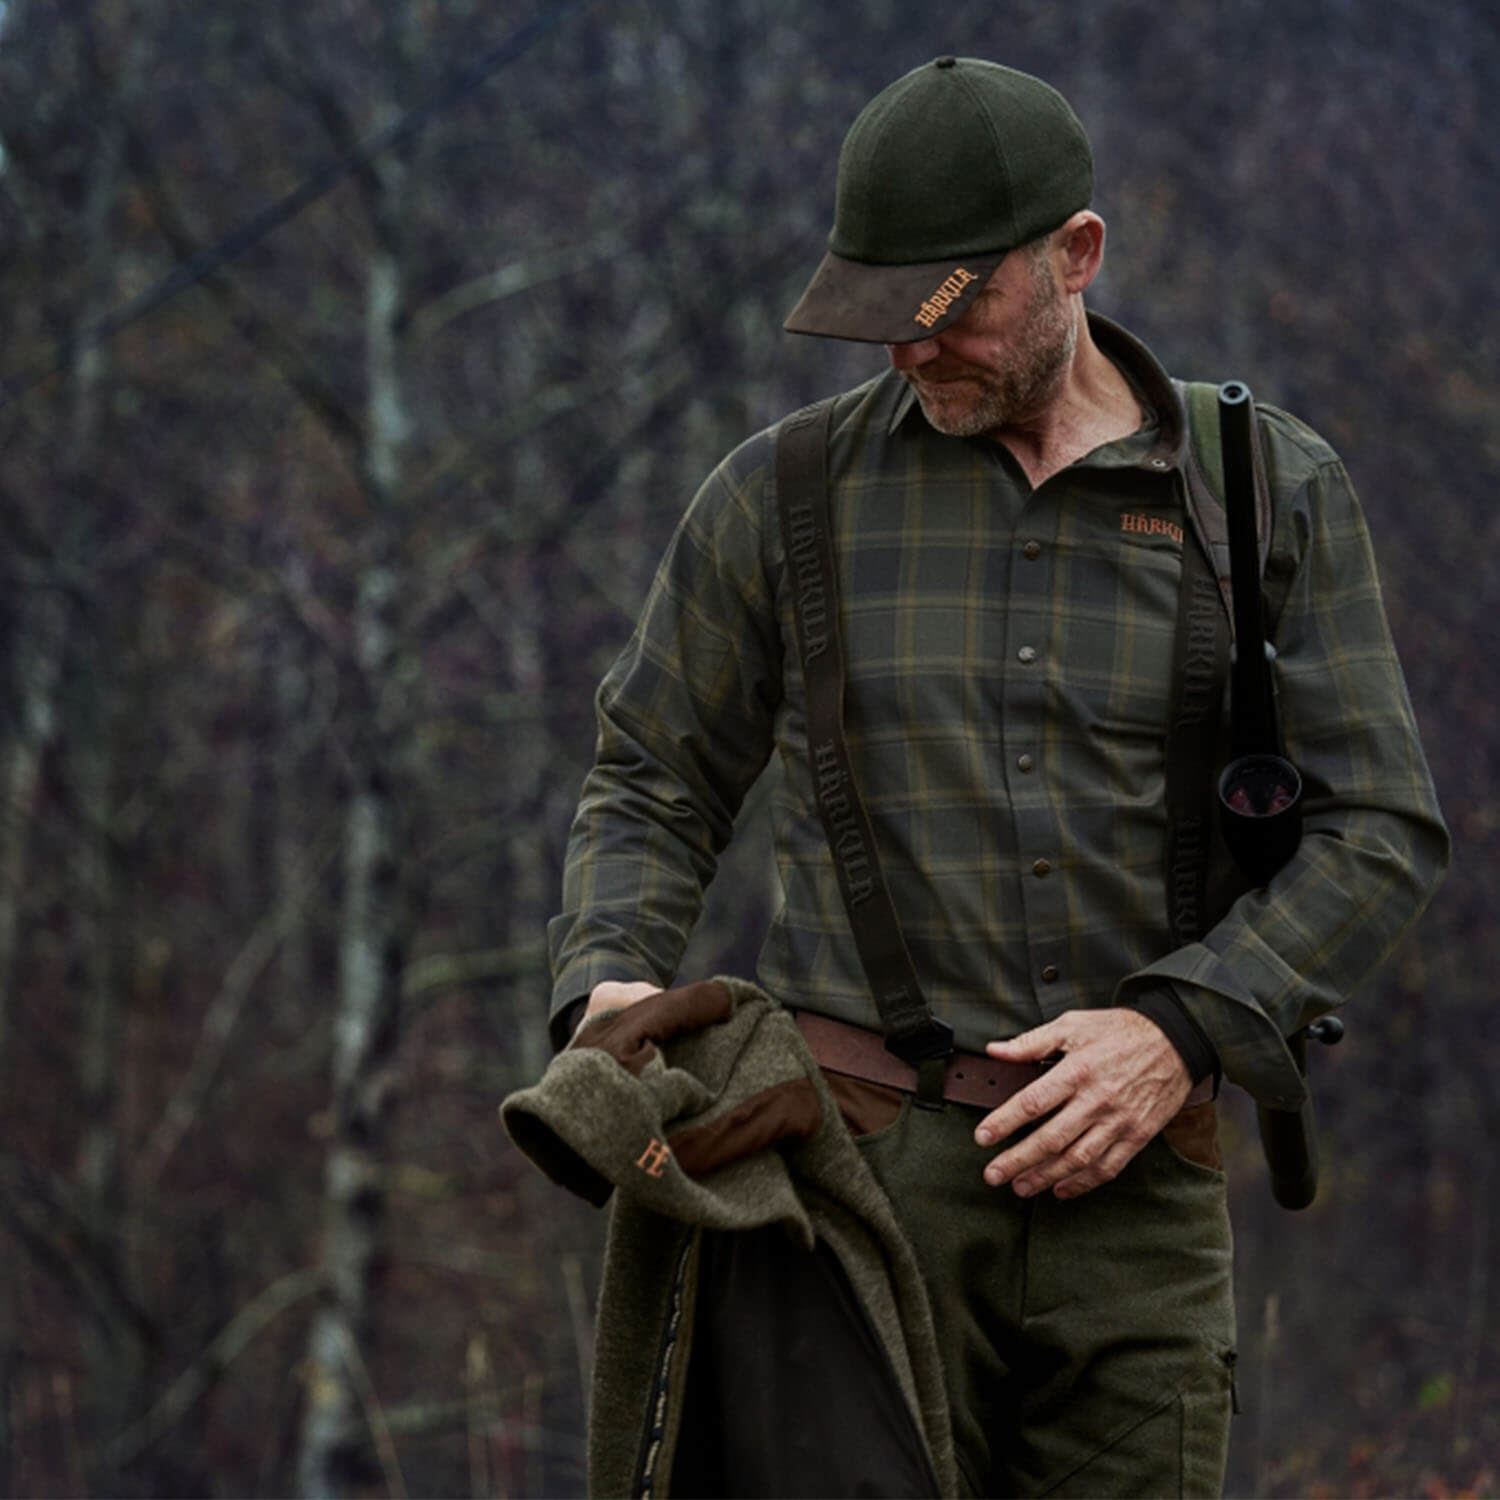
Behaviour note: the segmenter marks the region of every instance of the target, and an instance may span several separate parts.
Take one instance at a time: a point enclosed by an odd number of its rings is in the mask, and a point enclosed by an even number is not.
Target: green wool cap
[[[878,94],[861,112],[845,139],[839,163],[835,220],[826,256],[785,326],[789,331],[885,343],[909,342],[932,336],[963,313],[1005,254],[1059,226],[1092,200],[1093,158],[1084,129],[1066,100],[1046,83],[1024,73],[979,59],[942,57],[909,73]]]

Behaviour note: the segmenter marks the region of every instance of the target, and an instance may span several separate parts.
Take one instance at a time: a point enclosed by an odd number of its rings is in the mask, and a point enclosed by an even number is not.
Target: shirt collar
[[[1181,395],[1167,373],[1145,345],[1113,321],[1093,311],[1087,313],[1090,332],[1097,346],[1123,373],[1147,408],[1149,422],[1154,419],[1156,436],[1138,460],[1138,466],[1154,472],[1175,468],[1181,460],[1187,436],[1186,414]],[[888,432],[892,434],[920,408],[914,391],[904,381],[890,418]]]

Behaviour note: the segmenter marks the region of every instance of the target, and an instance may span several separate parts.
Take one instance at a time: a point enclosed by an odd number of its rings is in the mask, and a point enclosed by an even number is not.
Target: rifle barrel
[[[1238,380],[1220,385],[1218,395],[1226,511],[1230,546],[1235,635],[1232,675],[1234,702],[1234,754],[1279,753],[1279,736],[1274,713],[1271,675],[1266,656],[1260,580],[1260,552],[1256,526],[1254,404],[1248,386]]]

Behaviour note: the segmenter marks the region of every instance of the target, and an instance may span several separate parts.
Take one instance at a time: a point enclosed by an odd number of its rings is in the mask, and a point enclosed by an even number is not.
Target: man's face
[[[1046,405],[1062,384],[1075,347],[1078,327],[1068,301],[1053,279],[1049,255],[1020,252],[1008,255],[964,314],[937,336],[912,343],[886,346],[893,366],[914,389],[929,423],[947,435],[969,437],[991,432],[1030,416]]]

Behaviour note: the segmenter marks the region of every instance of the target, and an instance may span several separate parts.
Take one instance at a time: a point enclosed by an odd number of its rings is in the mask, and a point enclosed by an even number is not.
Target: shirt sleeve
[[[1383,961],[1430,900],[1448,863],[1449,843],[1382,603],[1374,556],[1358,502],[1341,462],[1313,435],[1277,413],[1266,436],[1273,469],[1300,464],[1306,475],[1288,497],[1278,495],[1276,534],[1267,571],[1267,601],[1284,598],[1271,623],[1284,743],[1304,782],[1304,830],[1300,849],[1266,887],[1245,893],[1201,941],[1184,946],[1122,982],[1116,1000],[1128,1005],[1139,992],[1165,980],[1209,1039],[1227,1076],[1271,1108],[1295,1108],[1307,1092],[1284,1038],[1340,1004]]]
[[[763,515],[772,443],[763,433],[731,454],[700,488],[668,546],[631,640],[608,673],[595,697],[598,732],[595,763],[585,781],[565,856],[562,910],[548,926],[554,1014],[605,979],[670,985],[744,795],[769,759],[781,689],[781,638],[763,544]]]

